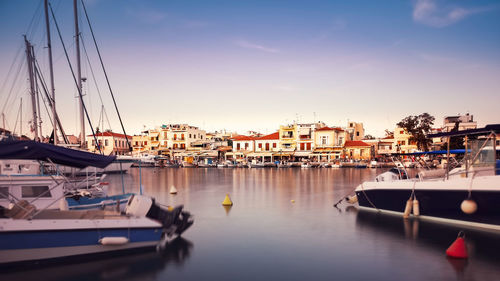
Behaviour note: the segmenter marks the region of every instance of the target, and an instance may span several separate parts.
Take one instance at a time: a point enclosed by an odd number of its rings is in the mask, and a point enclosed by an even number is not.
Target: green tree
[[[397,125],[399,127],[404,128],[409,135],[410,133],[410,141],[416,142],[418,148],[423,151],[427,151],[431,142],[432,141],[425,136],[431,132],[431,127],[434,123],[435,118],[427,113],[422,113],[421,115],[415,116],[410,115],[401,120]]]

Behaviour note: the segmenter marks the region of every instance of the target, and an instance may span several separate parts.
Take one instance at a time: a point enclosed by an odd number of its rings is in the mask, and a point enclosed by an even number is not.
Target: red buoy
[[[449,247],[446,251],[446,255],[453,258],[457,258],[464,259],[468,258],[467,249],[465,244],[464,235],[462,231],[460,231],[457,238]]]

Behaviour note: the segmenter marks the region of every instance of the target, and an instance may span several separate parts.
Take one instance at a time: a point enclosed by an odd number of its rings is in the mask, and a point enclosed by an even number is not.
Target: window
[[[304,143],[300,143],[300,150],[305,150],[305,144]]]
[[[92,146],[95,146],[95,140],[92,140]]]
[[[181,149],[185,149],[185,144],[183,142],[181,145]]]
[[[321,145],[327,145],[328,141],[328,136],[321,136]]]
[[[245,150],[248,150],[249,144],[247,143],[245,143]]]
[[[276,148],[277,146],[277,144],[275,143],[273,143],[273,148]]]
[[[270,149],[270,144],[268,143],[267,142],[265,148],[266,146],[266,151],[269,151]]]
[[[177,134],[174,134],[174,138],[172,139],[176,140],[177,138]]]
[[[192,138],[192,136],[193,135],[189,134],[189,138]]]
[[[307,150],[311,150],[311,143],[307,143]]]
[[[5,199],[7,199],[9,196],[9,187],[7,186],[4,186],[0,187],[0,200]]]
[[[237,150],[240,150],[240,143],[237,143]]]
[[[184,134],[181,134],[181,140],[184,140]]]
[[[356,136],[359,136],[361,134],[358,132],[356,132]]]
[[[260,148],[258,149],[262,149],[262,143],[259,143],[258,147]]]
[[[51,197],[51,194],[48,186],[22,186],[22,197],[25,198],[44,197]]]
[[[118,146],[118,141],[116,140],[114,140],[114,145],[117,146]]]

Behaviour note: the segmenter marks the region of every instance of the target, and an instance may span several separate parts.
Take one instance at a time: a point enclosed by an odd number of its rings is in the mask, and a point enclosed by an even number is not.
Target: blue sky
[[[428,112],[436,117],[436,125],[441,125],[443,116],[470,112],[480,124],[499,123],[498,105],[500,93],[500,4],[496,1],[471,0],[357,1],[134,1],[92,0],[86,3],[109,75],[128,133],[137,133],[145,126],[149,128],[166,123],[188,123],[210,130],[225,129],[242,133],[250,129],[271,133],[281,125],[296,120],[302,122],[323,121],[330,125],[345,126],[348,120],[363,122],[368,133],[380,136],[407,115]],[[34,43],[42,68],[47,68],[42,10],[36,10],[42,1],[0,1],[0,79],[7,85],[0,89],[0,105],[5,108],[9,128],[13,129],[20,97],[28,101],[27,84],[22,79],[8,96],[12,78],[8,76],[9,67],[23,43],[21,35],[27,33]],[[58,110],[69,132],[77,132],[76,93],[54,26],[52,26]],[[82,19],[82,33],[113,130],[120,131],[99,67],[88,29]],[[72,1],[51,1],[71,56],[74,56]],[[85,93],[94,124],[99,120],[101,104],[87,63],[83,64],[84,77],[89,77]],[[29,23],[34,16],[36,25],[28,30]],[[30,111],[27,102],[24,112]]]

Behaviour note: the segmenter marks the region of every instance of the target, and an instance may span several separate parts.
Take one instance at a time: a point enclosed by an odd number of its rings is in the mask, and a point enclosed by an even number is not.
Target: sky
[[[444,116],[471,113],[480,126],[500,122],[500,2],[490,0],[380,0],[357,0],[349,1],[315,0],[189,1],[89,0],[85,3],[124,125],[128,134],[137,134],[144,129],[170,123],[187,123],[209,131],[224,130],[245,134],[249,130],[272,133],[282,125],[296,121],[303,123],[322,121],[331,126],[346,126],[348,121],[363,122],[367,135],[384,136],[384,129],[393,130],[396,123],[407,116],[427,112],[436,118],[435,127],[441,126]],[[19,131],[19,119],[22,114],[23,132],[28,133],[31,108],[24,55],[23,34],[31,41],[45,78],[49,78],[43,5],[41,0],[10,1],[0,0],[0,110],[5,116],[7,129]],[[83,92],[93,126],[122,132],[80,3],[80,28],[87,55],[82,51],[82,73],[86,79]],[[56,106],[67,134],[79,132],[76,88],[53,21],[51,29],[55,74]],[[72,1],[51,0],[52,6],[73,66],[75,61],[74,24]],[[49,135],[50,120],[43,114],[43,135]],[[107,118],[101,118],[103,105]],[[19,115],[21,97],[23,111]]]

